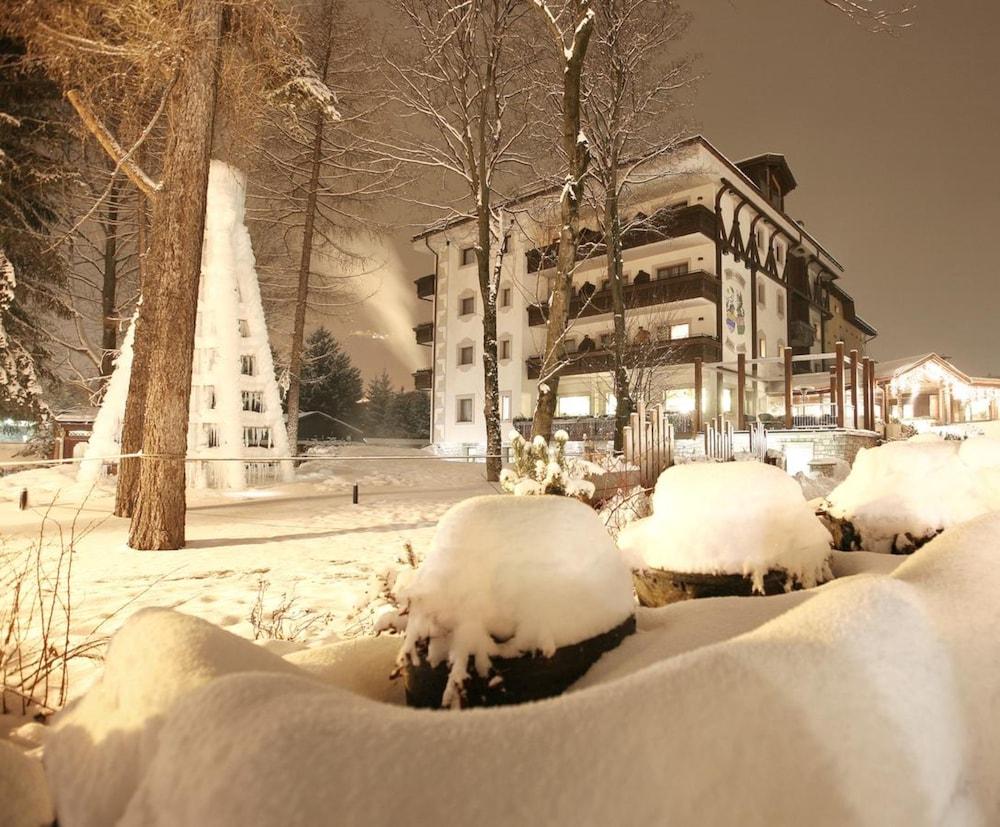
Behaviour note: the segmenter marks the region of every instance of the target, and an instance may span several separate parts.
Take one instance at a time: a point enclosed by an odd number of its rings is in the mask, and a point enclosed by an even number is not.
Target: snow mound
[[[51,824],[54,817],[42,765],[39,761],[26,755],[18,747],[0,738],[0,823],[5,827],[38,827]]]
[[[860,535],[863,546],[868,551],[887,552],[891,550],[897,537],[908,533],[915,539],[923,538],[987,512],[1000,509],[1000,439],[974,438],[964,441],[914,438],[859,451],[849,477],[829,494],[827,511],[832,517],[850,521]]]
[[[403,824],[661,824],[667,806],[673,823],[709,825],[975,825],[1000,823],[1000,709],[994,701],[1000,668],[995,630],[1000,623],[1000,572],[994,551],[1000,540],[1000,515],[988,515],[939,537],[889,575],[864,574],[764,601],[725,599],[688,602],[641,614],[641,630],[604,658],[577,688],[557,698],[531,704],[448,715],[384,704],[280,668],[272,656],[204,623],[198,646],[186,651],[195,630],[170,612],[144,618],[127,634],[156,631],[151,648],[114,646],[105,677],[122,695],[95,689],[96,701],[70,709],[45,747],[61,825],[237,826],[338,824],[388,827]],[[80,739],[68,762],[74,730],[96,731],[107,719],[119,722],[107,737]],[[120,818],[94,807],[91,801],[113,793],[122,803]],[[745,615],[743,634],[710,633],[734,614]],[[355,651],[359,669],[369,669],[374,652],[366,644]],[[671,651],[679,627],[692,637],[686,652]],[[338,649],[330,658],[348,672],[351,649]],[[150,726],[157,730],[141,750],[128,746]],[[94,774],[94,763],[129,769],[104,777]],[[174,692],[191,674],[207,678],[178,695]],[[154,679],[171,689],[153,698]],[[317,652],[312,666],[321,672],[324,657]],[[63,762],[61,774],[51,772],[58,755]]]
[[[458,691],[467,677],[470,657],[481,677],[488,676],[491,657],[513,657],[536,650],[550,656],[558,647],[578,643],[618,626],[634,613],[631,575],[596,512],[574,499],[559,496],[513,497],[499,495],[470,498],[450,509],[439,522],[430,552],[399,596],[409,616],[400,661],[421,662],[417,644],[429,643],[427,656],[432,666],[447,660],[451,667],[444,705],[457,701]]]
[[[797,481],[776,467],[757,462],[736,463],[692,463],[668,468],[658,479],[652,499],[653,515],[626,526],[619,538],[621,548],[636,568],[654,568],[686,573],[735,574],[753,577],[755,591],[763,592],[763,576],[770,570],[784,570],[792,581],[810,587],[829,578],[830,535],[808,505]]]

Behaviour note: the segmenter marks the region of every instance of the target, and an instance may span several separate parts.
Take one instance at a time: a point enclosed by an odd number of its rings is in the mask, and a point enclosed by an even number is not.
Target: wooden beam
[[[872,430],[872,424],[870,392],[870,381],[871,367],[869,357],[862,357],[862,388],[864,409],[863,426],[864,430]]]
[[[702,359],[698,357],[694,359],[695,407],[694,430],[696,434],[702,430],[703,418],[703,390]]]
[[[792,391],[792,358],[793,352],[791,347],[785,347],[784,352],[784,378],[785,428],[791,430],[793,426]]]
[[[850,379],[851,391],[851,402],[853,410],[853,427],[856,431],[859,426],[859,396],[858,392],[859,372],[859,355],[856,349],[850,350],[850,369],[851,375]]]
[[[836,412],[838,407],[837,402],[837,391],[836,368],[832,366],[829,370],[830,384],[829,392],[830,398],[831,416],[833,416],[836,422]]]
[[[838,428],[845,428],[845,347],[843,341],[837,341],[835,347],[835,374],[837,397],[836,423]]]
[[[737,355],[737,426],[741,431],[746,429],[745,394],[746,386],[746,357],[745,353],[741,352]]]

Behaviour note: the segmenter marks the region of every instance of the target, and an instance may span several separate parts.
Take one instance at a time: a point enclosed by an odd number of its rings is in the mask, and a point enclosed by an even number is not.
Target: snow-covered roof
[[[895,377],[908,372],[928,362],[934,362],[967,384],[1000,386],[1000,378],[992,377],[974,377],[964,372],[947,359],[934,352],[930,352],[920,355],[879,362],[876,365],[876,381],[887,381]]]
[[[94,422],[98,411],[97,407],[81,406],[80,407],[70,408],[59,411],[54,415],[55,420],[61,422],[71,421],[78,422]]]

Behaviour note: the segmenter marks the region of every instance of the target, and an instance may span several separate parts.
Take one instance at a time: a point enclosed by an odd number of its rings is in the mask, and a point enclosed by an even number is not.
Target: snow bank
[[[114,646],[105,677],[121,694],[95,689],[95,702],[69,710],[45,747],[61,825],[115,824],[91,802],[112,793],[123,803],[119,825],[226,827],[266,825],[361,824],[376,827],[406,824],[659,824],[667,810],[678,825],[975,825],[1000,823],[1000,708],[994,703],[1000,668],[995,630],[1000,624],[1000,574],[994,550],[1000,541],[1000,515],[989,515],[941,536],[890,575],[864,574],[763,601],[720,598],[640,612],[640,631],[603,659],[571,692],[544,702],[450,715],[402,708],[323,684],[224,633],[201,623],[198,634],[171,612],[142,618],[130,635],[153,623],[153,647]],[[367,645],[327,651],[342,671],[383,669],[392,664],[390,651],[382,662]],[[206,678],[179,695],[177,673]],[[78,737],[110,720],[117,724],[101,739]],[[141,750],[128,745],[149,727],[156,728]],[[94,765],[129,768],[102,777]],[[317,651],[312,667],[322,674],[324,657]],[[154,679],[169,689],[154,699]],[[686,635],[684,651],[673,645]]]
[[[898,538],[908,533],[915,540],[930,536],[953,525],[1000,508],[1000,439],[974,438],[964,441],[944,440],[932,435],[923,435],[907,441],[892,442],[859,452],[849,477],[829,494],[827,511],[832,517],[850,521],[860,535],[862,545],[868,551],[889,552]]]
[[[409,613],[401,661],[419,662],[418,643],[429,641],[427,656],[432,666],[445,661],[452,665],[444,705],[452,703],[467,675],[471,657],[480,676],[488,676],[491,657],[513,657],[536,650],[550,656],[558,647],[578,643],[616,627],[634,613],[631,575],[595,511],[571,498],[543,495],[535,497],[486,496],[471,498],[451,508],[440,521],[431,550],[399,597]]]
[[[40,827],[51,824],[54,816],[42,766],[39,761],[26,755],[10,742],[0,739],[0,823],[6,827]]]
[[[763,577],[770,570],[785,570],[791,580],[810,587],[831,577],[828,562],[831,537],[808,506],[797,482],[775,466],[749,462],[741,463],[694,463],[670,467],[658,479],[652,500],[653,516],[633,522],[622,531],[618,543],[636,568],[646,567],[686,573],[737,574],[753,577],[756,591],[763,592]]]

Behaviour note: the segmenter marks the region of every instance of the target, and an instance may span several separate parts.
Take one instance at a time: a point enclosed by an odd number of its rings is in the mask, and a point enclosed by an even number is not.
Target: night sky
[[[881,332],[872,349],[876,358],[889,359],[932,351],[951,357],[966,373],[1000,375],[1000,279],[991,242],[1000,234],[1000,99],[996,87],[1000,74],[996,35],[1000,28],[1000,4],[975,0],[924,0],[909,18],[914,24],[894,37],[871,34],[819,0],[685,0],[695,19],[681,49],[699,54],[698,70],[703,74],[689,116],[694,125],[734,161],[767,151],[784,153],[799,184],[785,205],[847,268],[841,284],[856,298],[858,312]],[[409,383],[408,371],[429,364],[428,349],[415,347],[409,326],[430,316],[413,297],[412,280],[428,269],[428,259],[409,253],[404,241],[382,280],[382,292],[340,327],[341,331],[376,330],[389,338],[351,337],[345,344],[368,376],[385,366],[400,383]]]

